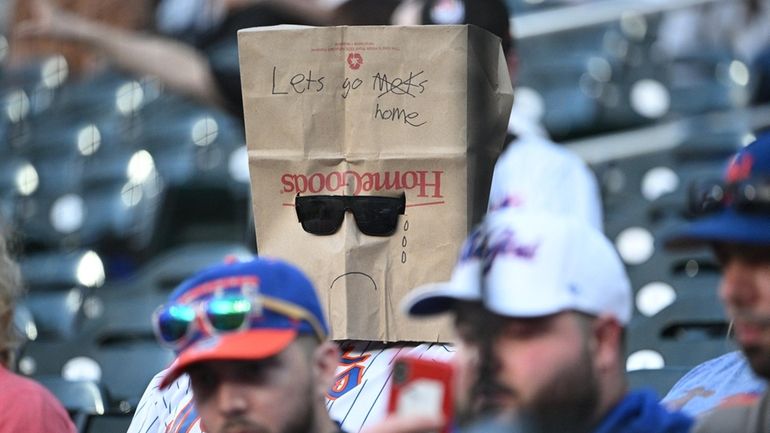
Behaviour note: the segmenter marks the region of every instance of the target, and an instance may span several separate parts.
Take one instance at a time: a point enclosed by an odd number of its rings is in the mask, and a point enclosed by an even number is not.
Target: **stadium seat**
[[[665,366],[692,366],[735,349],[734,343],[727,338],[728,323],[722,306],[715,292],[710,290],[691,290],[685,294],[678,296],[676,300],[653,317],[635,320],[627,329],[627,353],[631,355],[642,350],[651,350],[659,353],[662,357]]]
[[[121,411],[120,408],[101,415],[91,416],[88,421],[87,427],[83,433],[125,433],[128,429],[132,420],[133,415],[132,411],[125,412]]]
[[[34,378],[51,391],[59,400],[68,412],[74,423],[78,433],[125,433],[131,421],[135,405],[126,401],[115,401],[105,387],[97,382],[85,380],[67,380],[57,376],[39,376]]]
[[[658,248],[646,262],[638,265],[627,265],[626,269],[635,293],[647,284],[655,282],[662,282],[672,286],[677,293],[681,291],[687,292],[691,287],[702,286],[714,288],[719,274],[719,268],[713,257],[707,249],[703,249],[692,252],[671,252],[664,249]]]
[[[729,130],[717,131],[709,131],[705,134],[703,129],[694,131],[678,146],[673,151],[674,158],[681,163],[710,162],[714,166],[723,167],[726,159],[742,147],[746,134],[749,130],[747,125],[744,129],[739,126],[746,121],[738,117],[735,121],[737,125],[734,124]],[[703,122],[693,122],[693,128],[704,128]]]
[[[70,415],[75,425],[78,432],[85,432],[91,416],[104,414],[109,408],[110,404],[110,400],[105,389],[98,383],[91,381],[73,381],[64,379],[59,376],[38,376],[33,379],[38,381],[56,396]]]
[[[84,251],[77,251],[70,253],[49,252],[29,255],[20,261],[20,266],[27,289],[27,293],[23,302],[34,318],[39,340],[55,340],[72,338],[78,331],[79,325],[83,317],[82,309],[85,301],[104,280],[104,269],[100,259],[94,252]]]
[[[746,85],[742,85],[728,78],[723,79],[720,75],[720,68],[728,68],[734,60],[733,56],[728,53],[710,52],[700,52],[676,58],[670,59],[667,65],[671,92],[672,111],[683,115],[689,115],[744,106],[749,102],[749,91]]]
[[[114,336],[104,335],[103,340],[92,352],[93,359],[101,366],[102,372],[101,382],[115,398],[130,401],[137,401],[154,375],[169,366],[174,359],[175,355],[172,351],[160,347],[155,339],[154,335],[150,333],[143,336]]]

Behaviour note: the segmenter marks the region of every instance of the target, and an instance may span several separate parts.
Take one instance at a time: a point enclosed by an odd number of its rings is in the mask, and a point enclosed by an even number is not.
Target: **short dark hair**
[[[447,22],[437,22],[433,19],[432,10],[440,0],[427,0],[423,6],[421,21],[424,24],[472,24],[487,30],[501,38],[503,51],[507,56],[514,45],[511,31],[510,20],[510,13],[507,6],[503,0],[457,0],[464,5],[465,13],[462,22],[449,23]]]

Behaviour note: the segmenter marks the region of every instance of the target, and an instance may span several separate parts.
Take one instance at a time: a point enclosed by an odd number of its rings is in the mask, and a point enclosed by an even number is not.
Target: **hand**
[[[378,423],[363,430],[362,433],[425,433],[438,431],[444,427],[445,423],[444,419],[424,416],[407,416],[389,415]]]

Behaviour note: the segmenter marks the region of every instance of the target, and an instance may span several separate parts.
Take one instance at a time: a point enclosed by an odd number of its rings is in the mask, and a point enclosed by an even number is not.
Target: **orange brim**
[[[166,388],[178,378],[191,365],[199,362],[225,360],[258,360],[273,356],[281,352],[295,340],[298,332],[294,329],[254,329],[248,331],[217,335],[203,339],[181,352],[172,364],[160,385],[161,390]]]

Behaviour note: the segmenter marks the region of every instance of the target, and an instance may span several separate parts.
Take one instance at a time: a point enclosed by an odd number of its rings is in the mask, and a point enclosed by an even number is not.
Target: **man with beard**
[[[700,217],[679,230],[665,241],[668,248],[685,248],[710,245],[722,266],[723,275],[719,288],[719,295],[732,322],[732,328],[746,360],[755,374],[766,380],[770,377],[770,136],[765,134],[730,158],[723,180],[692,189],[690,209]],[[759,396],[749,392],[758,388],[752,381],[748,390],[746,381],[736,381],[736,371],[742,370],[745,361],[733,354],[728,354],[697,367],[683,379],[691,388],[700,384],[705,390],[715,390],[720,399],[719,408],[709,413],[699,421],[695,431],[714,431],[763,432],[768,430],[767,415],[770,411],[770,398],[766,390]]]
[[[609,241],[598,231],[584,221],[537,211],[506,209],[490,213],[466,241],[450,282],[418,290],[405,302],[410,315],[425,316],[454,311],[457,335],[456,376],[458,423],[469,431],[494,431],[495,426],[529,432],[617,432],[634,433],[685,432],[690,430],[693,420],[682,414],[669,412],[660,405],[653,392],[629,391],[624,370],[623,342],[624,328],[631,316],[631,288],[622,264]],[[398,419],[403,431],[417,431],[431,420],[415,419],[412,425]],[[379,431],[395,431],[386,420]]]
[[[170,297],[169,303],[159,308],[152,319],[160,342],[174,347],[178,355],[159,387],[165,388],[183,373],[189,374],[193,395],[192,402],[200,417],[200,428],[209,433],[247,432],[252,433],[339,433],[339,426],[331,420],[324,406],[324,394],[333,381],[339,358],[338,347],[327,339],[328,328],[314,289],[307,277],[293,266],[277,260],[255,259],[247,262],[218,265],[204,270],[183,283]],[[178,417],[173,429],[189,431],[197,417]]]

